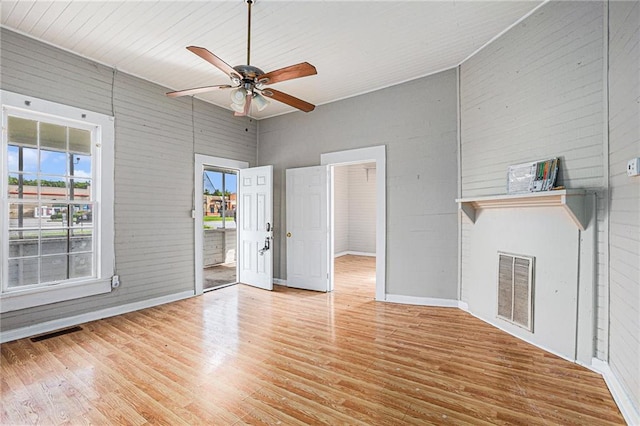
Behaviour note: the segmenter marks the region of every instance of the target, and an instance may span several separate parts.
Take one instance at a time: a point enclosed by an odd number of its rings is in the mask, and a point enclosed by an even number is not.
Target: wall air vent
[[[498,252],[498,293],[497,316],[503,319],[533,332],[533,299],[534,257],[528,256],[515,255],[506,253]]]

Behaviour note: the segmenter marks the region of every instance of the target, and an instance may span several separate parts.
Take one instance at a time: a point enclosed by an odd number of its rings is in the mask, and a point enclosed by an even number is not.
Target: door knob
[[[289,237],[291,237],[293,235],[289,232],[287,232],[286,236]]]

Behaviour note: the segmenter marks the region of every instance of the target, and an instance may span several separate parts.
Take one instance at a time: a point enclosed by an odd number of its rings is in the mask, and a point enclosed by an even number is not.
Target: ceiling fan
[[[247,64],[232,67],[221,59],[203,47],[189,46],[187,49],[221,70],[230,77],[232,84],[207,86],[165,93],[170,97],[176,97],[201,93],[223,89],[231,89],[231,105],[235,116],[245,116],[249,114],[253,102],[261,112],[268,104],[268,98],[284,103],[305,112],[314,111],[315,105],[280,91],[264,86],[284,81],[317,74],[316,68],[311,64],[304,62],[266,73],[254,66],[250,65],[251,19],[251,7],[255,0],[245,0],[248,6]]]

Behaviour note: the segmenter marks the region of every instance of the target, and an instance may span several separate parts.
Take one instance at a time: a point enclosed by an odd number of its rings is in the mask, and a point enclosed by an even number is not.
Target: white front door
[[[290,169],[286,170],[286,219],[287,227],[286,232],[287,252],[287,286],[316,291],[328,291],[329,278],[328,273],[328,189],[327,184],[328,166],[316,166],[303,168]]]
[[[271,248],[273,231],[273,195],[272,182],[273,166],[265,166],[240,170],[238,181],[238,207],[237,226],[239,237],[238,261],[239,265],[239,282],[268,290],[273,290],[273,252]]]

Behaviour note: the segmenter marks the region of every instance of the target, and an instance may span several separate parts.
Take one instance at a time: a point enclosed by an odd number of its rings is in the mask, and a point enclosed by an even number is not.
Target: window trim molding
[[[95,206],[99,221],[99,228],[94,229],[98,239],[96,246],[96,278],[27,289],[22,291],[14,289],[10,292],[0,293],[0,313],[12,311],[111,292],[111,278],[114,274],[115,255],[114,236],[114,163],[115,127],[114,117],[99,113],[2,90],[0,90],[0,99],[2,106],[3,131],[6,135],[6,112],[15,112],[21,116],[30,116],[54,120],[63,119],[67,122],[76,122],[83,127],[94,126],[98,128],[95,142],[100,149],[94,165],[99,184],[95,188]],[[3,148],[0,152],[0,164],[3,175],[2,184],[2,205],[8,204],[6,170],[6,154]],[[4,282],[8,277],[5,263],[8,256],[8,242],[4,241],[0,246],[0,276]],[[2,236],[8,234],[8,219],[6,209],[1,209],[0,216]]]

